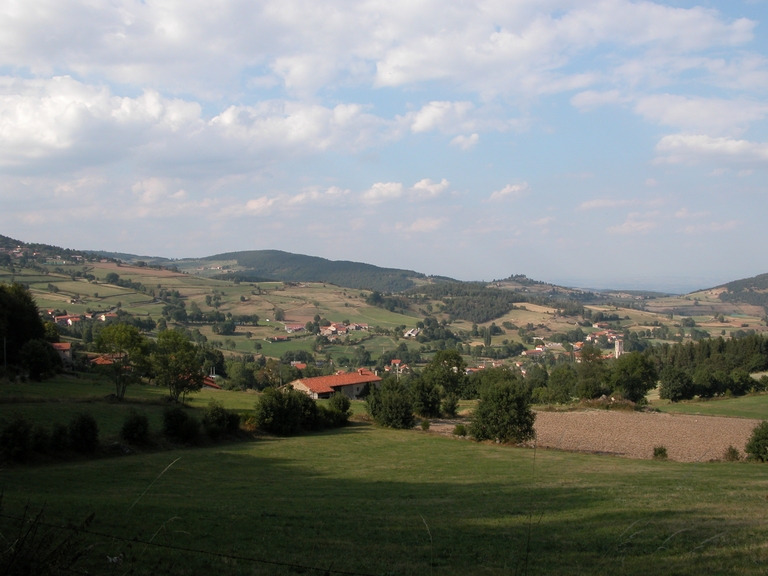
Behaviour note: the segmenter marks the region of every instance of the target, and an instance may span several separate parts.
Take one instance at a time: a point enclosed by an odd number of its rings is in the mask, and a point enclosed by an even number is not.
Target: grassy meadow
[[[417,432],[385,430],[361,423],[336,431],[283,439],[269,438],[208,448],[183,450],[36,467],[2,469],[4,514],[19,514],[25,504],[45,509],[47,521],[81,520],[95,512],[91,530],[120,537],[262,560],[366,574],[635,574],[764,573],[768,560],[765,467],[747,464],[654,462],[479,444]],[[94,573],[108,573],[107,557],[124,557],[120,572],[186,574],[291,574],[311,571],[128,543],[108,538],[85,536],[94,548],[79,568]]]
[[[736,398],[717,398],[700,400],[700,399],[684,401],[673,403],[663,400],[656,400],[652,402],[652,406],[664,412],[716,416],[724,416],[757,419],[768,420],[768,394],[757,394]]]

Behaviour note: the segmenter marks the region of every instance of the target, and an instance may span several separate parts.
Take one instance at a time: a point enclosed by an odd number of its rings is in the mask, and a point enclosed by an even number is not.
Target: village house
[[[301,324],[285,324],[285,328],[286,332],[291,333],[297,332],[305,330],[305,326]]]
[[[337,392],[341,392],[351,399],[357,399],[367,384],[378,386],[381,378],[366,368],[361,368],[354,372],[339,372],[333,375],[299,379],[288,384],[295,389],[304,392],[313,399],[326,398]]]
[[[71,366],[73,358],[72,351],[72,347],[71,343],[67,342],[62,342],[58,343],[52,343],[51,345],[61,358],[62,362],[65,366]]]

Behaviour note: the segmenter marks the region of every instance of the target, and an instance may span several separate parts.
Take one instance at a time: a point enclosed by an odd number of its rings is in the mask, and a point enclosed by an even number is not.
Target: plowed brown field
[[[654,446],[664,446],[667,450],[669,459],[684,462],[704,461],[714,459],[721,459],[728,446],[736,447],[742,454],[753,429],[760,421],[749,419],[642,412],[589,410],[568,412],[537,412],[535,425],[538,447],[608,454],[633,458],[652,459]],[[431,430],[443,434],[450,434],[458,420],[433,421]]]

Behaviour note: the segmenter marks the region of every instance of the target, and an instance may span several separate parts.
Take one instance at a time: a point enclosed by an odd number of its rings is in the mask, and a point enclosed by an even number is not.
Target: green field
[[[768,564],[765,466],[751,464],[654,462],[479,444],[417,432],[392,431],[358,423],[346,429],[286,439],[271,438],[193,450],[184,450],[37,467],[2,469],[4,514],[18,515],[27,502],[37,510],[45,505],[47,521],[80,520],[95,512],[92,531],[195,550],[178,551],[88,535],[95,548],[79,568],[94,573],[112,573],[105,557],[124,556],[120,572],[186,574],[288,574],[316,572],[248,561],[244,558],[368,574],[681,574],[720,573],[764,574]],[[202,551],[242,557],[236,561],[206,554]],[[1,528],[10,531],[8,519]]]
[[[652,406],[664,412],[718,416],[725,416],[768,420],[768,394],[759,394],[736,398],[719,398],[707,400],[695,400],[672,403],[668,401],[660,400],[652,402]]]

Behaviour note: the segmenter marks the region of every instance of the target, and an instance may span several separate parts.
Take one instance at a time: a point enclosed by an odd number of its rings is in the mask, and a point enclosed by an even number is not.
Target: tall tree
[[[103,365],[101,369],[107,373],[115,385],[115,394],[118,400],[123,400],[128,385],[139,381],[147,356],[146,351],[147,341],[140,333],[136,326],[117,322],[106,327],[99,333],[96,344],[99,351],[108,354],[112,364]]]
[[[0,362],[7,361],[8,364],[18,364],[20,360],[19,352],[24,344],[31,340],[45,338],[46,334],[43,322],[40,318],[37,306],[32,296],[21,284],[0,284]],[[4,350],[5,357],[2,356]]]
[[[159,384],[168,388],[171,398],[176,402],[191,392],[199,391],[202,386],[204,377],[196,346],[189,341],[183,334],[175,330],[166,330],[158,336],[157,348],[153,356],[153,362],[156,374],[156,379]]]
[[[445,392],[461,395],[464,390],[466,382],[466,364],[460,354],[454,349],[438,351],[422,372],[422,379],[428,384],[434,386],[442,386]]]
[[[615,390],[619,391],[624,398],[634,402],[638,402],[644,399],[647,392],[656,386],[658,376],[655,366],[651,360],[639,352],[632,352],[620,356],[614,363],[611,373],[611,381]]]

